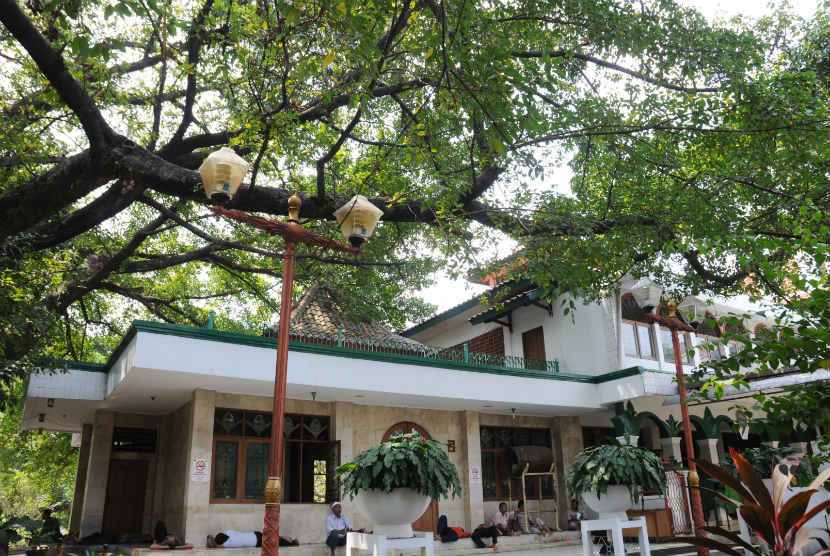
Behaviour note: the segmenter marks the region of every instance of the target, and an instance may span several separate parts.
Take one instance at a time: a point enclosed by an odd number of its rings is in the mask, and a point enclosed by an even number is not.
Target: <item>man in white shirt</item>
[[[342,515],[342,507],[339,501],[334,501],[331,506],[332,513],[326,517],[326,544],[330,549],[332,555],[334,555],[336,546],[344,546],[346,543],[346,533],[354,530],[352,525],[346,516]],[[356,531],[359,532],[365,532],[363,528]]]

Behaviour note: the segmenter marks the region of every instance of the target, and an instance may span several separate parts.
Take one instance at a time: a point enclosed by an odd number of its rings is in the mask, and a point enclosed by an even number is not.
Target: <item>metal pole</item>
[[[296,244],[292,241],[286,241],[277,350],[271,434],[269,450],[269,475],[264,493],[266,497],[261,556],[277,556],[279,552],[279,531],[280,505],[282,492],[281,481],[284,451],[283,446],[283,432],[286,392],[287,363],[289,339],[295,253]]]
[[[686,398],[685,375],[683,371],[677,328],[668,325],[671,331],[676,370],[676,375],[680,400],[682,418],[689,471],[689,479],[688,484],[697,488],[697,482],[692,479],[697,476],[696,465],[692,460],[694,456],[694,449],[691,426]],[[707,533],[701,528],[705,526],[700,491],[696,488],[690,488],[693,518],[697,535],[704,538]],[[707,548],[697,546],[697,552],[699,556],[708,556],[709,552]]]

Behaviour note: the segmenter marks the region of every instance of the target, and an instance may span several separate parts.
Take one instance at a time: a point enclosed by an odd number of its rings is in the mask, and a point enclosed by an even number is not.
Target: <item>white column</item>
[[[354,431],[353,420],[354,404],[350,402],[335,402],[334,407],[334,440],[340,441],[340,461],[344,463],[350,461],[354,458]]]
[[[662,454],[665,459],[672,458],[682,466],[684,462],[682,456],[681,445],[682,437],[670,437],[666,438],[661,438],[660,440],[662,448]]]
[[[559,527],[563,529],[567,528],[567,517],[570,506],[570,494],[567,489],[565,478],[575,456],[583,449],[582,430],[578,417],[554,417],[551,431],[552,437],[552,448],[556,466],[556,476],[557,518]]]
[[[471,531],[479,524],[484,522],[483,479],[483,473],[481,459],[480,434],[480,428],[479,413],[470,411],[463,411],[464,448],[467,456],[467,464],[465,469],[459,469],[465,500],[465,530]]]
[[[83,511],[83,506],[87,475],[89,464],[93,428],[93,424],[83,424],[81,436],[81,445],[79,450],[76,474],[75,488],[73,496],[69,527],[69,531],[77,533],[79,532]]]
[[[188,468],[187,470],[183,518],[184,528],[182,532],[186,539],[195,546],[201,547],[205,545],[206,537],[209,532],[208,525],[211,482],[192,478],[193,462],[196,458],[204,459],[212,466],[214,412],[215,408],[215,391],[198,389],[193,392],[191,426],[190,431],[189,456],[186,461]],[[238,464],[243,465],[243,461]]]
[[[718,447],[719,439],[705,438],[697,441],[702,458],[708,460],[717,466],[719,463],[719,456]],[[725,509],[721,507],[717,507],[717,515],[719,523],[727,523],[728,518]]]
[[[80,536],[83,537],[102,530],[104,514],[114,423],[114,412],[99,409],[95,414],[94,418],[88,467],[84,490],[83,507],[80,528]]]

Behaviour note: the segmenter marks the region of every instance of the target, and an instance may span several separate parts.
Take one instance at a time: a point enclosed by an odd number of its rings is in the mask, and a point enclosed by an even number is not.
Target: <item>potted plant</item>
[[[420,517],[432,501],[443,497],[458,496],[461,491],[460,481],[456,468],[439,444],[431,440],[425,440],[416,434],[394,436],[377,446],[361,453],[353,461],[337,467],[337,475],[342,481],[343,495],[354,499],[361,511],[374,522],[374,532],[392,538],[413,537],[411,523]]]
[[[631,507],[638,498],[641,490],[656,490],[662,493],[665,489],[666,480],[663,466],[659,457],[649,450],[630,445],[614,445],[608,444],[590,447],[577,454],[567,474],[567,486],[572,496],[581,495],[586,504],[598,513],[601,518],[610,517],[619,517],[626,519],[625,510]]]
[[[641,428],[646,415],[637,412],[630,401],[626,404],[619,403],[615,405],[615,416],[610,419],[614,426],[618,441],[623,444],[630,444],[637,447]]]

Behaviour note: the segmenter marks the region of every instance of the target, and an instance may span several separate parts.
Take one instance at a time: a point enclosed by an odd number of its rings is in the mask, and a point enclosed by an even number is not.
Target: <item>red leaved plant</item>
[[[810,498],[830,477],[830,469],[826,469],[809,486],[807,490],[797,493],[784,502],[784,497],[792,478],[789,464],[781,463],[775,465],[772,478],[773,492],[769,492],[758,473],[740,453],[730,447],[730,453],[740,476],[740,480],[723,468],[704,460],[694,460],[700,470],[737,493],[739,499],[735,500],[710,489],[699,487],[726,502],[737,507],[748,527],[770,547],[773,556],[794,556],[813,538],[824,548],[814,556],[830,556],[830,551],[822,540],[814,536],[820,529],[802,526],[813,517],[830,508],[830,500],[819,503],[808,511]],[[716,550],[734,556],[745,556],[730,545],[708,537],[677,537],[676,541]],[[742,547],[751,554],[762,556],[762,550],[746,542],[738,535],[719,527],[701,527],[706,532],[725,538]]]

